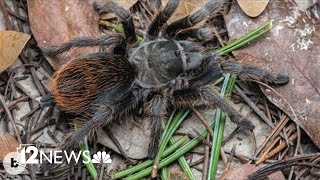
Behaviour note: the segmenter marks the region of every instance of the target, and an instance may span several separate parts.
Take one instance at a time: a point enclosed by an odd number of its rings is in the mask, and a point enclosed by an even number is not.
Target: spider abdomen
[[[84,56],[77,60],[73,60],[65,65],[58,71],[55,74],[51,84],[52,88],[52,95],[57,105],[63,110],[73,112],[80,112],[89,106],[103,93],[108,93],[108,91],[113,91],[125,84],[130,84],[134,78],[134,70],[128,61],[112,56],[105,56],[105,53],[101,53],[101,56],[96,56],[93,58],[88,55]]]

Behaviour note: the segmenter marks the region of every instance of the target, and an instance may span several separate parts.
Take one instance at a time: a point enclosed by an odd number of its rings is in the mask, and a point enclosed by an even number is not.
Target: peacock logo
[[[104,151],[100,152],[102,151],[98,151],[97,153],[93,155],[92,163],[105,163],[109,164],[112,163],[112,159],[111,159],[109,154],[108,154]]]

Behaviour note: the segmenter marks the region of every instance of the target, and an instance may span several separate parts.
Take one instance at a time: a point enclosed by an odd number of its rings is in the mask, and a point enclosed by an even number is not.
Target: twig
[[[266,87],[271,91],[272,91],[284,101],[289,107],[293,115],[293,121],[296,122],[297,122],[297,118],[298,119],[296,114],[293,108],[288,102],[286,99],[270,86],[269,85],[259,81],[253,80],[253,82],[255,82]]]
[[[108,135],[116,146],[124,158],[128,160],[129,162],[133,163],[131,159],[127,156],[121,145],[110,129],[108,126],[107,126],[103,127],[103,128]]]
[[[243,99],[254,111],[255,112],[259,115],[261,119],[263,119],[270,127],[274,128],[274,125],[268,117],[253,103],[255,102],[252,102],[240,88],[236,85],[235,84],[235,89]]]
[[[254,161],[258,160],[258,158],[246,156],[247,155],[240,154],[235,152],[234,155],[234,157],[241,161],[243,164],[248,163],[250,161]],[[224,150],[225,153],[231,155],[232,153],[232,151],[230,150]],[[269,163],[272,162],[272,163],[277,161],[275,160],[266,160],[265,162]]]
[[[210,152],[210,146],[205,146],[205,148],[204,153],[205,151],[203,162],[202,178],[203,179],[207,179],[208,173],[209,158]],[[207,136],[207,140],[209,143],[210,139],[210,136]],[[212,137],[213,133],[213,131],[212,134],[210,132],[209,135],[210,133]],[[212,131],[210,127],[209,129]]]
[[[21,138],[20,137],[19,132],[16,126],[15,122],[11,113],[9,109],[6,104],[4,97],[0,94],[0,100],[6,113],[7,113],[7,115],[12,124],[13,129],[19,143],[22,144]]]
[[[16,14],[21,15],[20,12],[18,5],[16,0],[13,0],[12,2],[13,8]],[[24,32],[22,22],[20,21],[15,20],[15,24],[17,25],[17,30],[21,32]],[[8,10],[10,10],[10,7],[7,7]]]
[[[237,128],[232,131],[222,142],[222,146],[226,144],[240,129],[240,128],[238,125]]]
[[[10,9],[11,8],[6,8],[6,9],[8,13],[9,14],[20,20],[24,22],[28,22],[28,18],[26,17],[21,16],[23,15],[18,14]]]
[[[33,100],[35,102],[39,104],[40,104],[39,100],[38,100],[32,96],[31,95],[19,82],[13,80],[14,83],[16,87],[18,87],[22,92],[28,96],[29,96],[29,98]]]
[[[225,45],[223,41],[221,36],[220,35],[220,34],[215,27],[214,25],[212,28],[212,29],[219,42],[222,47],[226,46]]]
[[[272,150],[270,153],[270,151],[280,139],[280,137],[278,136],[267,149],[256,162],[255,164],[258,165],[270,157],[271,157],[270,154],[274,155],[275,151]],[[295,127],[291,126],[292,127],[288,126],[290,127],[286,128],[287,133],[290,133],[295,130]],[[288,140],[292,141],[296,139],[297,138],[297,134],[296,133],[288,138],[290,139]],[[280,150],[281,150],[286,146],[288,145],[284,143],[278,146],[283,147]],[[279,148],[277,149],[278,150],[279,150]],[[280,151],[276,151],[278,152]]]
[[[228,160],[228,159],[224,151],[223,150],[222,146],[220,150],[220,155],[225,166],[226,164],[227,166]]]
[[[275,128],[273,128],[272,132],[270,134],[267,138],[263,143],[260,148],[259,148],[255,154],[255,157],[257,157],[257,156],[263,149],[269,141],[273,139],[279,134],[280,130],[284,128],[284,127],[288,121],[290,119],[283,117],[285,118],[282,118]]]
[[[265,108],[266,113],[268,117],[268,119],[272,119],[271,116],[270,110],[268,105],[266,97],[263,97],[263,100]]]
[[[40,109],[40,106],[38,105],[30,111],[22,117],[19,119],[22,121],[26,120],[26,119]]]
[[[101,167],[101,172],[99,178],[101,180],[103,180],[105,176],[106,178],[107,175],[104,176],[104,174],[106,170],[105,169],[107,168],[107,164],[105,164],[103,163]]]
[[[36,133],[48,126],[55,124],[55,120],[51,120],[47,123],[42,123],[36,127],[31,130],[30,134],[31,136]]]
[[[301,136],[300,127],[299,128],[298,124],[296,124],[297,131],[296,135],[297,133],[297,143],[295,151],[294,156],[297,156],[299,147],[300,147]],[[289,176],[288,179],[291,180],[293,176],[294,168],[294,166],[292,166],[290,170]]]
[[[245,101],[259,116],[261,118],[272,128],[275,128],[275,126],[269,118],[254,104],[243,92],[237,85],[235,85],[235,89],[239,94]],[[285,135],[282,133],[280,133],[280,136],[285,139],[287,139]]]
[[[10,102],[7,106],[11,111],[12,107],[13,109],[15,105],[23,101],[25,101],[29,99],[31,97],[27,96],[23,96],[19,97],[19,98],[15,100]],[[4,108],[0,108],[0,114],[6,111],[5,110]]]
[[[269,158],[273,156],[277,153],[279,152],[287,146],[285,143],[283,143],[281,144],[268,153],[262,161],[264,161],[264,159],[268,159]],[[289,137],[289,140],[292,141],[296,139],[298,135],[297,136],[297,132],[295,133]],[[257,164],[259,164],[260,160],[259,163],[257,160]]]
[[[44,96],[47,94],[44,89],[42,84],[39,79],[36,73],[36,71],[34,67],[32,65],[30,68],[29,66],[30,73],[31,71],[31,76],[34,82],[34,83],[38,90],[41,95]],[[26,64],[31,62],[30,56],[31,56],[29,52],[27,57],[24,53],[21,53],[20,56],[23,62]]]
[[[193,167],[204,162],[204,157],[201,157],[201,158],[195,161],[191,162],[190,163],[190,167]]]
[[[213,136],[213,132],[209,124],[208,123],[209,121],[204,117],[203,117],[201,113],[192,106],[191,109],[195,114],[204,126],[205,126],[209,133],[212,138]]]
[[[3,14],[4,22],[5,20],[5,25],[7,30],[14,30],[14,29],[9,18],[8,12],[6,11],[7,7],[6,9],[6,4],[4,0],[1,0],[0,3],[0,9]]]
[[[191,128],[192,129],[195,134],[196,132],[197,137],[198,135],[200,139],[203,144],[210,147],[212,146],[212,144],[209,140],[208,142],[206,138],[201,136],[201,133],[196,130],[197,129]]]
[[[227,167],[225,169],[226,171],[229,170],[230,166],[231,166],[231,162],[232,162],[236,152],[236,144],[233,144],[233,146],[229,155],[229,157],[227,161],[227,163],[225,167]],[[223,149],[222,150],[224,153]]]

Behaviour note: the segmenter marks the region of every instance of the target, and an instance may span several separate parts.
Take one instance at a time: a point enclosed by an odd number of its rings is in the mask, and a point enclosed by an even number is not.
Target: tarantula
[[[143,107],[145,117],[151,120],[152,140],[150,144],[149,156],[155,156],[160,135],[160,122],[165,119],[168,107],[181,108],[190,108],[196,100],[205,105],[216,104],[229,115],[232,121],[250,130],[254,128],[250,122],[243,119],[239,113],[235,110],[216,92],[209,87],[211,83],[223,76],[224,73],[235,73],[250,78],[274,84],[286,84],[290,78],[284,75],[270,73],[259,68],[241,64],[233,60],[225,60],[213,53],[205,51],[205,47],[187,38],[205,39],[208,33],[208,29],[202,28],[191,28],[196,24],[218,11],[222,0],[212,0],[194,13],[172,23],[168,25],[165,24],[179,4],[179,0],[169,0],[163,9],[159,11],[147,29],[144,42],[139,42],[136,36],[133,19],[127,11],[113,2],[108,2],[104,5],[94,4],[94,8],[100,13],[114,13],[123,26],[125,35],[114,33],[95,38],[78,38],[58,46],[53,46],[43,50],[46,57],[55,58],[73,48],[80,47],[94,46],[107,47],[104,51],[83,55],[72,60],[60,68],[55,74],[51,85],[52,89],[51,98],[59,110],[89,119],[80,130],[76,131],[61,148],[68,149],[94,129],[107,124],[116,119],[122,118],[131,114],[139,108]]]

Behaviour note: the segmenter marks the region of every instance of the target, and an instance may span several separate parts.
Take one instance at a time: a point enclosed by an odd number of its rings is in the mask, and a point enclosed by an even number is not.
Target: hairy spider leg
[[[197,86],[206,84],[210,82],[213,82],[223,75],[223,73],[233,73],[239,75],[241,78],[254,80],[263,81],[270,84],[281,85],[287,84],[289,81],[289,77],[285,75],[279,74],[274,74],[268,71],[250,65],[242,64],[236,61],[231,59],[226,61],[220,56],[216,54],[212,54],[203,61],[202,66],[201,72],[205,72],[200,75],[194,78],[189,80],[190,84],[194,84],[193,86]],[[207,80],[204,76],[205,76],[210,73],[212,74],[207,76]]]
[[[103,110],[102,110],[95,113],[93,117],[82,127],[71,136],[61,147],[61,149],[66,150],[68,150],[72,148],[76,143],[81,141],[91,130],[97,127],[101,127],[104,124],[108,124],[112,119],[112,115],[113,113],[112,108],[107,109]]]
[[[123,27],[127,42],[130,44],[135,44],[137,41],[133,19],[129,12],[122,7],[111,1],[108,1],[108,2],[102,5],[95,2],[94,3],[93,5],[95,9],[99,14],[106,13],[114,13],[117,17],[121,23]]]
[[[248,121],[243,119],[241,115],[226,102],[219,94],[218,92],[213,89],[209,88],[191,88],[193,89],[188,89],[178,90],[174,91],[173,95],[173,99],[172,103],[175,107],[180,108],[182,107],[189,108],[192,103],[193,102],[200,98],[202,103],[209,106],[214,104],[220,108],[227,113],[232,121],[241,127],[248,130],[252,130],[255,128],[254,127],[251,122]]]
[[[76,38],[60,45],[58,46],[52,46],[48,48],[43,48],[42,50],[44,55],[51,58],[54,58],[72,49],[72,48],[79,47],[101,46],[111,46],[113,47],[122,45],[121,46],[125,47],[125,39],[119,34],[113,34],[111,35],[104,35],[99,37],[93,38],[86,37],[80,38]]]
[[[48,94],[44,96],[40,99],[40,105],[41,109],[43,109],[47,107],[49,107],[53,108],[51,119],[55,120],[57,122],[60,116],[60,111],[58,107],[56,105],[56,103],[55,103],[51,93]]]
[[[289,77],[285,75],[279,74],[273,74],[265,70],[255,67],[249,65],[241,64],[233,60],[229,60],[221,63],[221,67],[225,73],[232,73],[239,74],[237,75],[244,77],[242,78],[257,80],[261,81],[265,81],[272,84],[279,85],[283,85],[288,83],[289,81]]]
[[[179,40],[185,40],[189,38],[191,38],[195,39],[199,41],[206,41],[211,39],[215,36],[214,35],[213,31],[209,28],[208,28],[202,27],[204,28],[196,28],[183,30],[179,32],[178,33],[174,38],[174,39]]]
[[[201,8],[192,14],[176,21],[172,23],[165,28],[164,31],[164,36],[168,38],[172,38],[181,30],[193,27],[195,25],[203,20],[213,13],[220,9],[222,2],[221,0],[211,0]]]
[[[217,80],[221,77],[223,76],[223,72],[219,63],[219,57],[215,55],[211,56],[210,56],[202,63],[206,63],[202,73],[199,75],[191,79],[189,79],[189,83],[191,84],[191,88],[196,87],[203,86],[201,85],[206,85]]]
[[[128,93],[128,95],[121,100],[117,102],[113,102],[110,106],[103,106],[107,108],[100,109],[98,104],[90,110],[95,113],[89,121],[88,121],[65,142],[60,146],[61,150],[64,150],[69,151],[75,144],[79,142],[93,129],[106,125],[111,122],[116,114],[125,114],[132,109],[136,108],[136,107],[141,100],[142,98],[142,93],[139,91],[135,93]],[[53,164],[45,163],[41,165],[42,171],[46,171],[53,168],[55,165]],[[95,107],[99,109],[99,110],[95,109]]]
[[[243,120],[242,116],[227,103],[215,90],[206,88],[202,89],[198,88],[214,81],[223,75],[223,73],[233,73],[253,79],[260,80],[264,80],[270,83],[276,84],[280,85],[288,83],[289,79],[287,76],[279,74],[274,75],[269,72],[256,67],[241,64],[237,62],[231,60],[224,62],[216,55],[211,55],[206,59],[205,64],[204,72],[197,76],[189,80],[190,90],[185,89],[179,90],[174,91],[173,96],[173,102],[179,107],[183,106],[187,106],[191,103],[184,103],[187,102],[194,101],[198,98],[200,98],[209,104],[215,104],[227,113],[230,117],[232,121],[246,129],[250,129],[250,131],[254,127],[249,121]]]
[[[157,38],[162,27],[172,15],[178,6],[180,2],[180,0],[169,0],[164,8],[158,13],[149,26],[147,32],[147,36],[149,39],[153,39]]]
[[[81,129],[77,131],[68,139],[60,146],[61,150],[69,151],[72,147],[86,136],[90,131],[96,127],[97,127],[104,123],[108,123],[112,120],[111,115],[112,117],[112,110],[109,109],[104,111],[99,111],[94,114],[94,115]],[[46,162],[45,162],[41,165],[41,169],[44,171],[47,171],[55,167],[57,165]]]
[[[124,114],[125,114],[132,109],[135,109],[142,97],[141,93],[136,94],[128,93],[128,95],[124,97],[119,101],[114,101],[116,102],[111,103],[107,106],[104,105],[106,104],[97,104],[90,110],[93,112],[97,111],[96,112],[90,120],[81,127],[81,129],[71,136],[71,138],[64,144],[60,147],[64,150],[67,150],[71,148],[84,137],[93,129],[97,127],[105,126],[106,125],[112,121],[115,117],[115,115]],[[105,108],[101,108],[101,106],[103,107]]]
[[[54,107],[55,105],[55,103],[52,97],[52,94],[50,93],[44,96],[40,99],[40,106],[41,108],[50,107]]]
[[[157,152],[161,135],[161,120],[163,120],[166,115],[167,98],[162,95],[158,94],[157,94],[153,96],[149,104],[149,107],[145,108],[148,114],[151,119],[151,141],[149,145],[149,152],[148,157],[150,158],[154,158]]]

